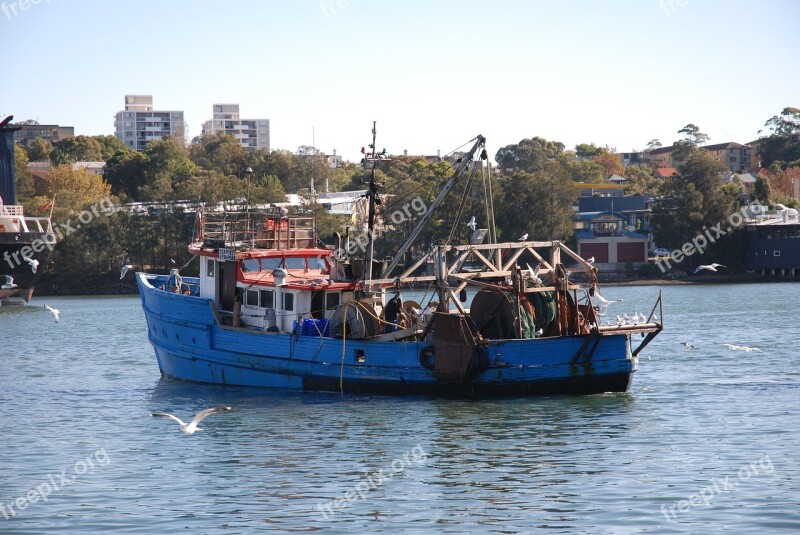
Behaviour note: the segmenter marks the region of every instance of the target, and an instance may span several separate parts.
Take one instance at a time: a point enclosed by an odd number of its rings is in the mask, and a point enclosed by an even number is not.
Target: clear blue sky
[[[787,106],[800,106],[800,2],[785,0],[598,0],[569,1],[275,0],[188,1],[30,0],[23,11],[19,0],[0,0],[1,114],[76,127],[76,134],[112,134],[115,113],[123,108],[124,94],[153,94],[155,109],[184,110],[191,138],[198,134],[214,103],[239,103],[243,118],[270,118],[272,149],[293,149],[312,142],[312,126],[317,147],[328,153],[334,148],[351,161],[369,140],[372,120],[378,120],[378,145],[394,153],[446,153],[480,133],[487,137],[489,152],[527,137],[539,136],[562,142],[568,147],[591,142],[625,151],[643,148],[652,137],[668,145],[678,138],[677,131],[691,121],[710,137],[710,143],[752,141],[767,120]]]

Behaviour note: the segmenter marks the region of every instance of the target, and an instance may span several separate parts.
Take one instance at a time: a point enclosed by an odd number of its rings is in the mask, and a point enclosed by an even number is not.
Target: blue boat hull
[[[486,350],[488,364],[485,370],[466,382],[442,382],[420,363],[420,354],[432,344],[424,341],[396,342],[339,339],[317,336],[307,336],[220,325],[212,304],[206,299],[159,290],[149,284],[145,275],[140,272],[137,276],[149,336],[163,376],[190,382],[299,390],[389,394],[422,394],[477,397],[585,394],[627,391],[638,361],[631,355],[629,338],[626,334],[608,335],[587,339],[590,335],[539,339],[491,341]]]

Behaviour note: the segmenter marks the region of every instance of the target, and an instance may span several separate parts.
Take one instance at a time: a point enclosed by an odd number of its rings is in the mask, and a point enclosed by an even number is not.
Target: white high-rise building
[[[143,151],[146,144],[150,141],[162,139],[167,136],[174,137],[182,146],[185,142],[184,124],[184,111],[159,111],[153,110],[153,99],[151,95],[125,95],[125,109],[117,113],[115,117],[115,135],[127,146],[137,151]]]
[[[203,122],[202,133],[214,135],[221,133],[229,134],[235,137],[244,148],[270,150],[269,125],[269,119],[241,119],[239,115],[239,104],[213,104],[213,119]]]

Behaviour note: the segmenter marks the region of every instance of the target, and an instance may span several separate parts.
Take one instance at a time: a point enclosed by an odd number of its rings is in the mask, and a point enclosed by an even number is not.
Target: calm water
[[[264,531],[503,533],[765,533],[800,531],[800,363],[797,310],[800,286],[792,283],[730,286],[664,287],[667,330],[645,350],[629,394],[566,398],[471,401],[281,393],[182,384],[160,380],[138,298],[36,298],[37,307],[0,312],[1,368],[0,388],[0,533],[248,533]],[[217,403],[235,406],[231,413],[210,416],[196,435],[183,435],[170,420],[149,417],[151,411],[170,411],[184,417]],[[605,298],[625,298],[611,313],[648,312],[658,287],[607,288]],[[730,352],[722,343],[760,347],[764,352]],[[63,322],[56,326],[42,303],[60,308]],[[697,349],[684,351],[682,341],[691,341]]]

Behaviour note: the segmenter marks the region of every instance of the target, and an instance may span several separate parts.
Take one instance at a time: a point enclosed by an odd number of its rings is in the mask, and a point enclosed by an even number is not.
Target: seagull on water
[[[38,269],[39,263],[39,261],[31,257],[25,257],[25,261],[31,266],[32,273],[36,274]]]
[[[696,274],[703,270],[707,270],[711,271],[716,272],[718,267],[727,267],[723,265],[716,263],[711,263],[713,264],[705,265],[699,265],[694,272]]]
[[[206,417],[212,414],[230,411],[233,407],[227,406],[223,407],[217,407],[206,409],[197,413],[193,419],[188,423],[183,422],[181,419],[172,414],[166,413],[151,413],[151,416],[156,417],[164,417],[171,418],[180,424],[180,431],[186,434],[192,434],[202,429],[198,427],[198,424]]]
[[[685,348],[685,351],[688,351],[695,348],[694,347],[693,344],[692,344],[688,342],[682,342]]]
[[[52,307],[45,304],[42,306],[47,309],[54,317],[55,323],[59,323],[60,321],[60,311],[57,309]]]
[[[524,233],[518,240],[519,241],[526,241],[528,238],[529,234],[528,233]]]
[[[467,225],[473,232],[476,230],[477,226],[477,224],[475,216],[472,216],[470,220],[467,224]]]
[[[129,261],[126,261],[126,264],[122,266],[120,273],[120,280],[122,280],[126,275],[129,270],[133,268],[133,265],[130,264]]]
[[[8,275],[5,275],[5,283],[1,285],[0,284],[0,289],[12,289],[17,287],[12,276]]]
[[[764,352],[760,348],[754,347],[742,346],[730,344],[724,344],[724,346],[733,351],[760,352]]]

